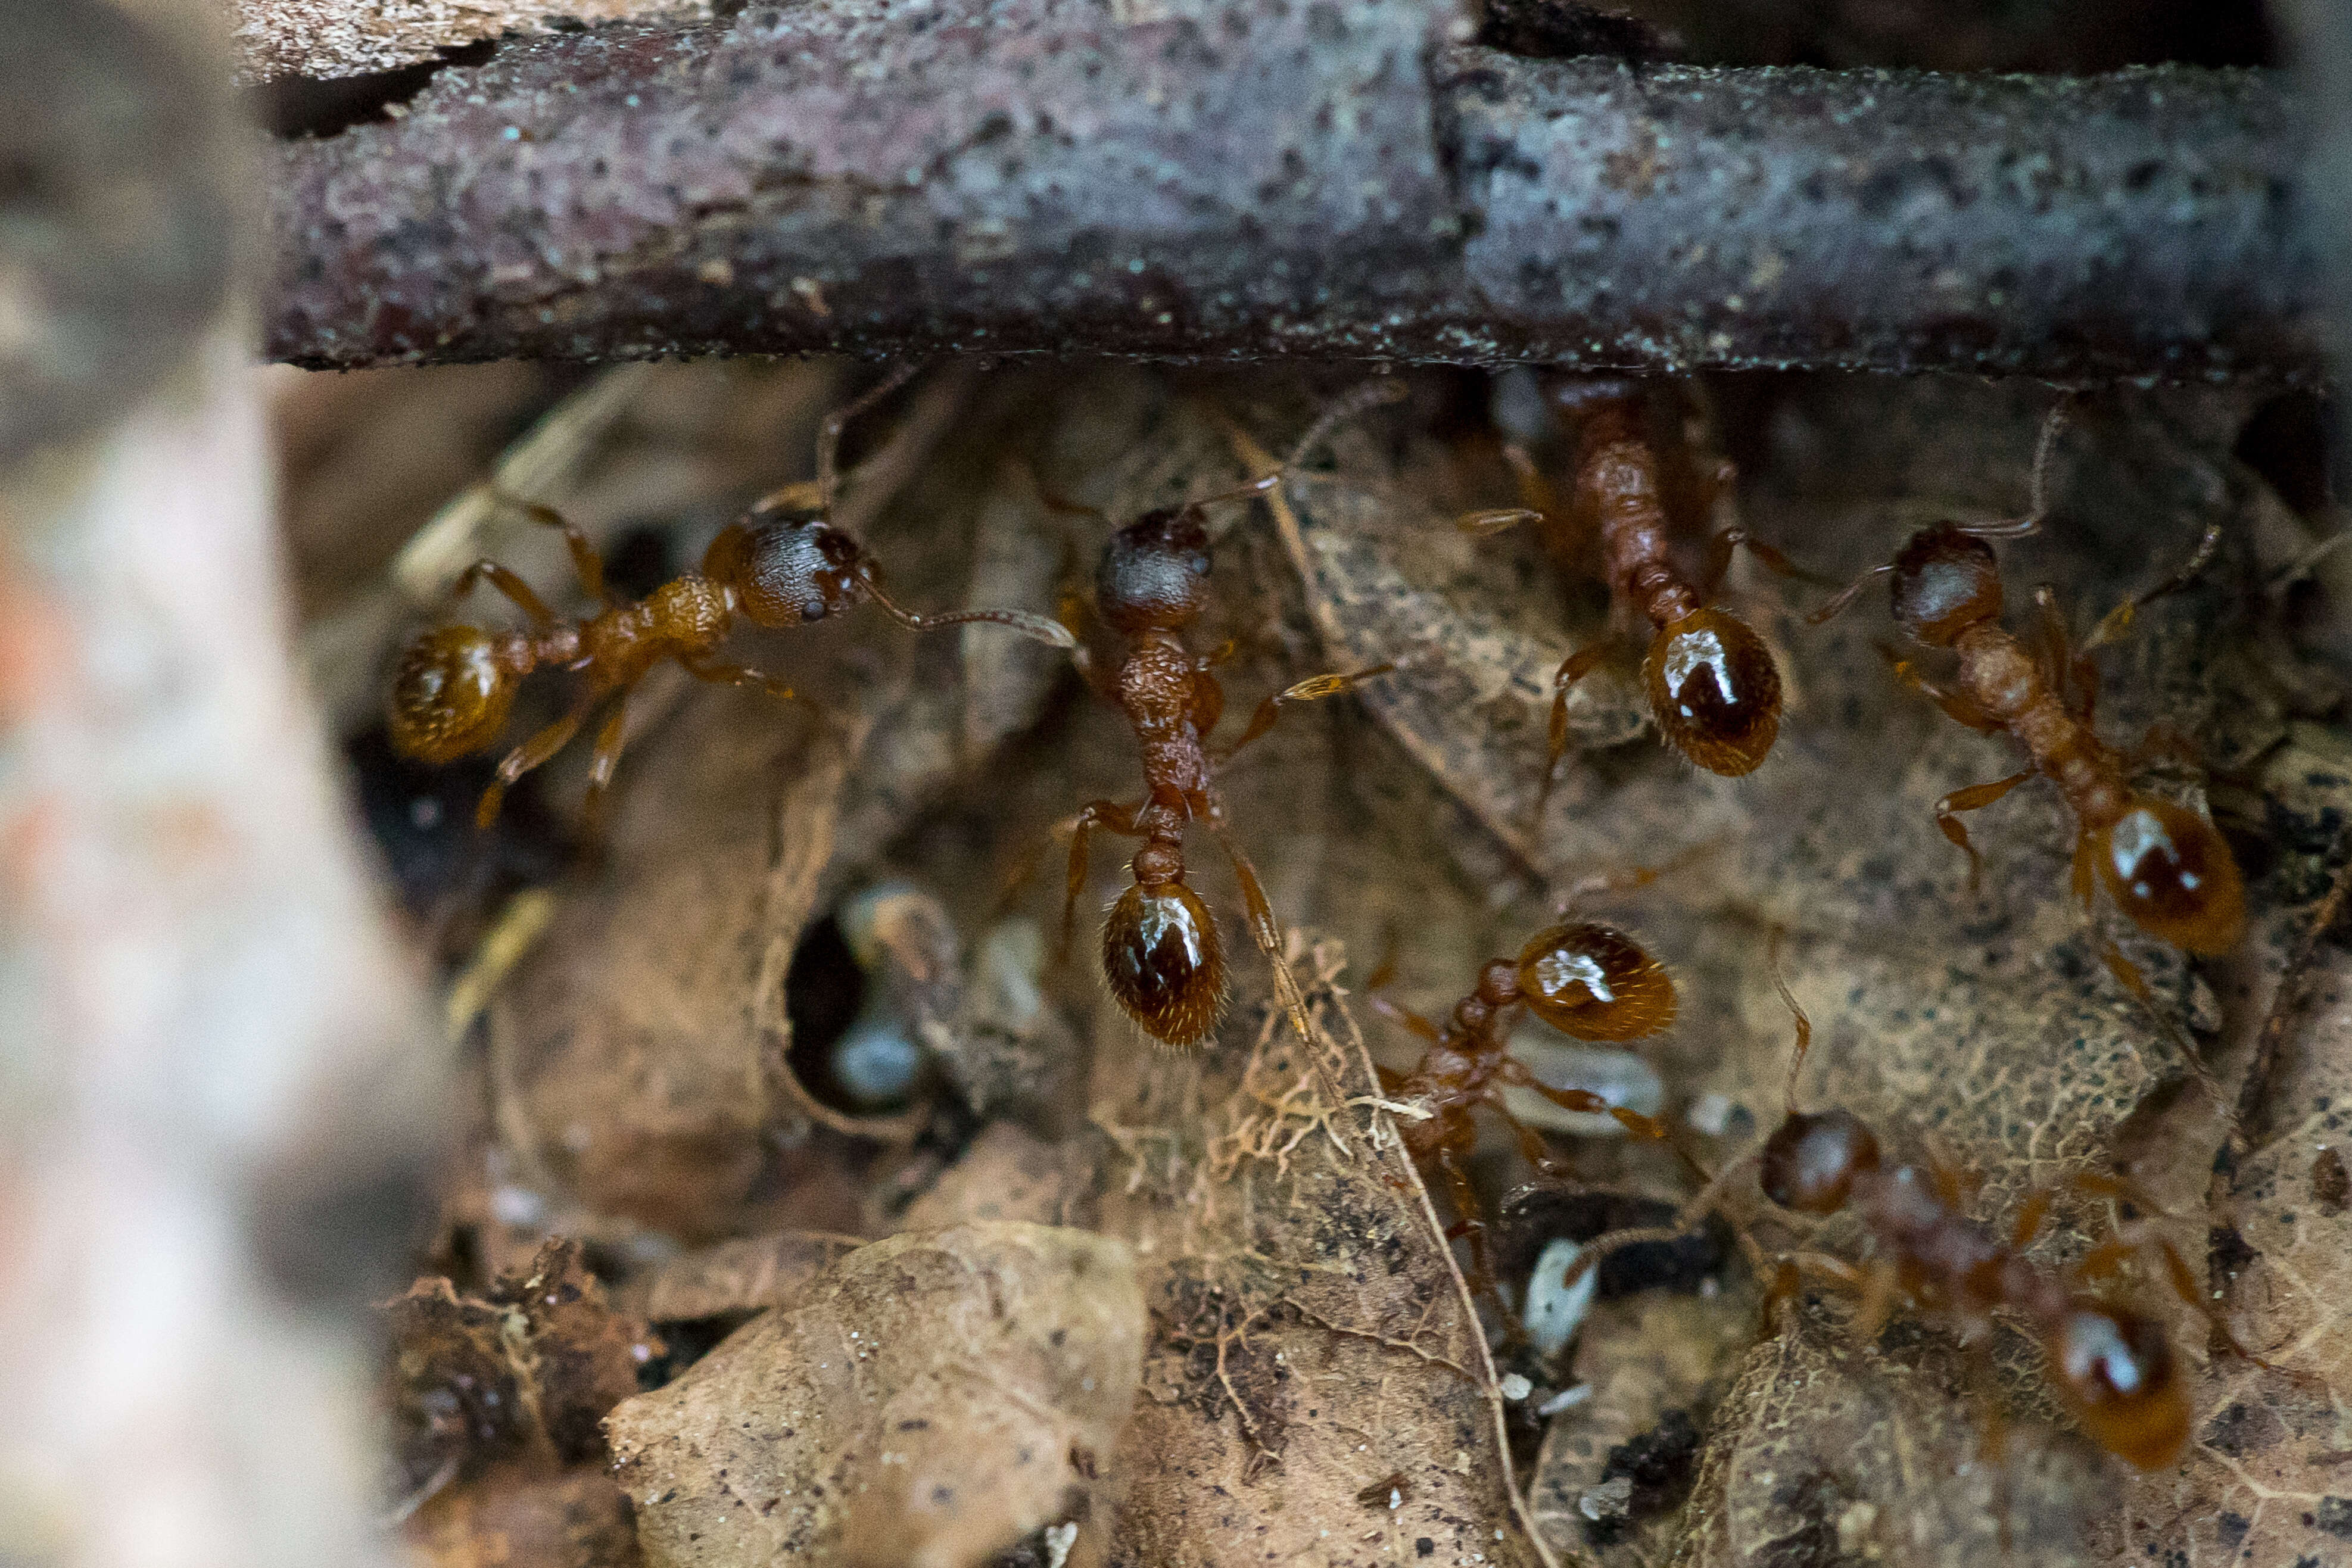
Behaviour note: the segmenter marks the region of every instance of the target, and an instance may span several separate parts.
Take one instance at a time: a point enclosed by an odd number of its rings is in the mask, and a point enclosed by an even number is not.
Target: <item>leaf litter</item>
[[[1932,826],[1937,796],[2012,769],[2007,744],[1956,727],[1888,675],[1882,596],[1817,631],[1800,619],[1822,594],[1736,567],[1729,590],[1781,659],[1792,707],[1773,758],[1738,782],[1694,773],[1647,736],[1633,687],[1604,670],[1571,702],[1572,745],[1540,831],[1532,825],[1551,668],[1606,624],[1600,599],[1529,538],[1461,537],[1449,517],[1513,496],[1492,450],[1433,436],[1462,383],[1426,377],[1410,402],[1345,424],[1275,507],[1220,516],[1211,643],[1230,638],[1229,706],[1320,671],[1400,664],[1353,703],[1298,708],[1222,777],[1234,827],[1288,929],[1284,969],[1310,1027],[1293,1030],[1267,963],[1236,950],[1237,998],[1215,1049],[1193,1061],[1152,1052],[1088,972],[1092,919],[1121,874],[1098,854],[1069,959],[1056,960],[1062,818],[1088,798],[1132,796],[1133,738],[1078,682],[979,630],[931,640],[864,625],[756,652],[818,699],[823,716],[699,689],[632,747],[604,862],[564,883],[553,925],[489,1009],[483,1128],[465,1157],[542,1197],[541,1222],[592,1238],[624,1298],[689,1336],[749,1324],[684,1374],[715,1422],[728,1370],[821,1302],[875,1241],[1042,1222],[1115,1242],[1141,1305],[1133,1409],[1082,1490],[932,1532],[939,1560],[1436,1562],[2098,1563],[2323,1560],[2345,1521],[2338,1329],[2324,1305],[2347,1258],[2328,1107],[2344,1105],[2334,937],[2308,945],[2309,994],[2279,1041],[2252,1144],[2210,1176],[2231,1134],[2168,1031],[2106,972],[2096,937],[2116,942],[2235,1094],[2274,986],[2333,871],[2322,822],[2345,820],[2336,674],[2281,645],[2255,588],[2312,538],[2229,452],[2245,400],[2210,390],[2102,394],[2083,406],[2057,459],[2051,526],[2001,549],[2013,626],[2047,580],[2079,633],[2186,558],[2210,520],[2229,530],[2221,560],[2103,652],[2102,733],[2126,741],[2158,719],[2212,741],[2212,801],[2250,862],[2257,932],[2239,955],[2193,968],[2065,896],[2071,822],[2042,785],[1971,816],[1984,884]],[[1905,1155],[1935,1155],[1978,1183],[1970,1212],[2000,1225],[2032,1190],[2123,1161],[2242,1340],[2290,1375],[2233,1358],[2147,1264],[2113,1287],[2166,1320],[2196,1370],[2199,1438],[2177,1469],[2127,1478],[2057,1415],[2032,1350],[2004,1329],[1984,1375],[1940,1327],[1901,1312],[1867,1344],[1834,1293],[1760,1307],[1744,1248],[1605,1293],[1558,1357],[1488,1338],[1441,1229],[1456,1218],[1404,1164],[1371,1064],[1408,1065],[1418,1044],[1351,994],[1391,947],[1399,977],[1381,999],[1437,1017],[1593,873],[1656,868],[1643,888],[1572,894],[1667,959],[1684,993],[1681,1022],[1644,1049],[1692,1149],[1724,1169],[1779,1119],[1790,1029],[1766,966],[1769,945],[1818,1030],[1796,1100],[1854,1110]],[[1242,481],[1302,431],[1330,386],[1115,369],[996,375],[971,387],[862,528],[908,601],[1054,603],[1084,585],[1108,523],[1046,510],[1040,491],[1124,517]],[[1819,378],[1731,391],[1722,439],[1742,460],[1738,519],[1828,578],[1856,574],[1931,517],[2014,515],[2049,395],[2035,390]],[[938,904],[963,973],[925,1016],[947,1073],[918,1103],[879,1117],[828,1110],[788,1079],[782,975],[803,936],[848,894],[893,878]],[[1667,1213],[1695,1187],[1670,1152],[1623,1138],[1555,1138],[1582,1188]],[[1843,1220],[1799,1236],[1733,1171],[1720,1207],[1758,1249],[1867,1252]],[[2113,1228],[2112,1205],[2068,1194],[2031,1255],[2060,1268]],[[1242,940],[1234,884],[1204,842],[1192,869],[1233,944]],[[1054,1047],[968,1071],[956,1063],[1043,1016]],[[1527,1172],[1499,1135],[1473,1162],[1491,1208]],[[1509,1291],[1559,1223],[1558,1204],[1524,1207]],[[745,1562],[680,1540],[638,1521],[658,1561]],[[814,1479],[848,1449],[830,1439],[762,1473]],[[1069,1355],[1112,1354],[1118,1334],[1092,1318]]]

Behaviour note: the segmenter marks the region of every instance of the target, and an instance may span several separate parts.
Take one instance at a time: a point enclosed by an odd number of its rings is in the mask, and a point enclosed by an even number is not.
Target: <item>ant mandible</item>
[[[512,784],[561,751],[601,703],[614,699],[597,737],[585,803],[593,824],[623,749],[627,695],[658,662],[670,658],[698,680],[723,685],[758,685],[782,700],[794,696],[791,686],[756,669],[715,656],[739,620],[780,630],[813,622],[871,600],[899,623],[918,631],[973,622],[1000,624],[1060,647],[1075,646],[1068,629],[1048,617],[1006,609],[921,614],[898,606],[882,591],[877,566],[861,543],[831,524],[839,441],[847,423],[906,382],[915,371],[908,366],[827,418],[818,435],[815,480],[788,486],[758,501],[711,541],[699,567],[632,602],[605,582],[602,560],[587,538],[553,508],[504,496],[497,499],[564,535],[582,591],[604,607],[584,621],[561,619],[515,572],[488,559],[468,565],[452,585],[455,600],[486,580],[520,609],[530,623],[527,631],[493,631],[466,624],[438,627],[413,638],[399,659],[386,705],[393,745],[403,755],[437,765],[490,748],[503,734],[521,681],[539,666],[556,665],[583,677],[571,709],[507,754],[477,808],[478,827],[489,828]]]
[[[1979,524],[1942,523],[1916,533],[1893,560],[1866,573],[1808,618],[1819,625],[1843,611],[1874,577],[1891,573],[1893,617],[1919,646],[1952,650],[1958,658],[1956,689],[1940,690],[1898,660],[1896,674],[1960,723],[1987,733],[2005,732],[2025,750],[2030,766],[2008,778],[1948,793],[1934,807],[1945,837],[1969,855],[1972,885],[1982,863],[1958,814],[1988,807],[2038,773],[2050,779],[2073,810],[2078,826],[2072,869],[2073,892],[2087,912],[2101,883],[2120,910],[2146,933],[2193,953],[2218,954],[2235,946],[2246,923],[2242,883],[2230,849],[2211,821],[2195,811],[2131,789],[2127,758],[2099,739],[2093,727],[2098,672],[2087,651],[2074,652],[2048,588],[2039,591],[2040,647],[2031,650],[2001,625],[2002,585],[1991,540],[2035,533],[2046,510],[2048,468],[2066,408],[2062,402],[2044,423],[2034,463],[2030,511],[2021,518]],[[2174,579],[2123,606],[2106,624],[2122,624],[2132,611],[2190,580],[2219,541],[2210,529],[2193,560]]]
[[[1377,1068],[1381,1088],[1395,1100],[1415,1103],[1429,1113],[1424,1119],[1402,1123],[1400,1134],[1409,1157],[1442,1177],[1460,1218],[1454,1229],[1470,1242],[1472,1287],[1491,1299],[1498,1299],[1476,1193],[1459,1161],[1476,1143],[1475,1110],[1484,1105],[1513,1130],[1528,1162],[1545,1175],[1558,1170],[1540,1134],[1510,1113],[1500,1092],[1505,1086],[1524,1087],[1570,1111],[1611,1115],[1633,1132],[1662,1142],[1670,1139],[1663,1123],[1612,1104],[1597,1093],[1548,1085],[1508,1051],[1502,1025],[1509,1009],[1519,1005],[1557,1030],[1580,1040],[1622,1042],[1649,1038],[1669,1027],[1677,1010],[1675,991],[1667,971],[1630,936],[1604,924],[1574,922],[1551,925],[1528,941],[1516,960],[1496,958],[1482,966],[1475,989],[1457,1003],[1444,1029],[1377,996],[1390,965],[1383,964],[1367,987],[1376,1006],[1427,1042],[1422,1060],[1409,1071]]]
[[[1082,646],[1073,652],[1081,672],[1123,710],[1139,740],[1147,794],[1139,805],[1095,800],[1073,817],[1063,933],[1066,943],[1087,871],[1087,833],[1094,828],[1144,841],[1130,863],[1133,882],[1110,908],[1102,933],[1102,970],[1113,997],[1144,1032],[1171,1050],[1191,1051],[1205,1043],[1222,1019],[1229,988],[1215,917],[1187,883],[1181,840],[1188,823],[1201,821],[1219,838],[1234,865],[1255,940],[1276,968],[1277,989],[1303,1038],[1308,1033],[1282,952],[1280,932],[1254,869],[1232,836],[1213,779],[1214,770],[1271,728],[1282,706],[1340,694],[1391,667],[1310,677],[1263,700],[1238,740],[1213,753],[1206,743],[1223,710],[1223,693],[1212,670],[1229,649],[1201,657],[1187,650],[1182,636],[1206,610],[1212,551],[1205,523],[1207,507],[1264,497],[1334,423],[1365,407],[1402,395],[1402,384],[1381,380],[1335,402],[1312,426],[1287,464],[1234,490],[1145,514],[1116,530],[1103,549],[1095,582],[1099,619],[1129,640],[1129,650],[1106,680]]]
[[[1596,527],[1613,608],[1637,612],[1654,628],[1643,664],[1643,690],[1660,735],[1693,764],[1722,776],[1741,777],[1760,765],[1774,743],[1783,706],[1780,673],[1763,640],[1740,617],[1710,603],[1736,548],[1746,544],[1771,570],[1792,577],[1798,572],[1780,552],[1737,528],[1715,536],[1703,584],[1695,586],[1674,565],[1658,455],[1643,430],[1641,391],[1631,382],[1603,378],[1559,382],[1551,390],[1554,407],[1579,419],[1574,515]],[[1540,816],[1567,743],[1570,689],[1607,658],[1613,639],[1605,638],[1570,654],[1554,674],[1545,776],[1537,805]],[[1544,517],[1541,506],[1471,512],[1457,522],[1465,531],[1484,534]],[[1549,501],[1547,489],[1524,455],[1512,452],[1528,501]],[[1727,476],[1719,471],[1710,484],[1718,490]]]

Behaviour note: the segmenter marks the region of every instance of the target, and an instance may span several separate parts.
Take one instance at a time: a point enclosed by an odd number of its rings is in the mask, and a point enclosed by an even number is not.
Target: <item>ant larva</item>
[[[1475,988],[1458,1002],[1443,1028],[1378,996],[1391,967],[1385,961],[1366,984],[1373,1004],[1426,1042],[1423,1058],[1411,1070],[1377,1069],[1382,1092],[1427,1111],[1425,1119],[1400,1122],[1399,1132],[1408,1156],[1442,1178],[1460,1217],[1454,1232],[1468,1238],[1473,1288],[1498,1300],[1477,1194],[1459,1161],[1477,1142],[1474,1112],[1484,1105],[1513,1131],[1528,1163],[1544,1175],[1559,1170],[1541,1136],[1510,1112],[1500,1092],[1506,1085],[1528,1090],[1570,1112],[1609,1115],[1643,1136],[1670,1142],[1664,1124],[1584,1090],[1555,1088],[1509,1052],[1502,1026],[1508,1009],[1519,1006],[1561,1032],[1580,1040],[1622,1042],[1649,1038],[1669,1027],[1677,1010],[1674,983],[1663,966],[1623,932],[1591,921],[1554,925],[1528,940],[1517,959],[1492,959],[1482,967]]]
[[[633,601],[611,590],[593,544],[554,508],[501,495],[499,501],[563,534],[582,591],[603,608],[583,621],[560,618],[517,574],[493,560],[477,560],[455,579],[453,601],[486,580],[521,610],[530,625],[517,632],[451,624],[419,633],[402,652],[386,706],[393,744],[403,756],[438,765],[492,747],[504,733],[521,681],[538,667],[556,666],[581,675],[581,689],[566,714],[508,752],[477,807],[477,824],[485,830],[495,821],[508,788],[561,751],[599,706],[611,698],[611,709],[598,731],[584,810],[593,824],[622,753],[627,695],[660,660],[673,660],[697,679],[719,685],[759,685],[782,700],[795,695],[788,685],[751,666],[719,660],[717,651],[740,620],[772,630],[802,626],[871,601],[899,623],[916,630],[991,622],[1066,649],[1076,641],[1057,621],[1024,612],[990,609],[929,614],[908,611],[885,594],[875,560],[858,541],[831,523],[839,443],[846,423],[910,379],[909,366],[826,418],[817,440],[815,480],[785,486],[757,502],[712,540],[699,566]]]
[[[1073,817],[1064,922],[1066,941],[1087,871],[1087,835],[1094,828],[1144,841],[1131,862],[1132,883],[1110,908],[1102,932],[1102,971],[1113,997],[1144,1032],[1169,1049],[1191,1051],[1205,1043],[1223,1017],[1229,987],[1215,917],[1187,883],[1181,841],[1187,826],[1197,820],[1215,833],[1234,865],[1255,940],[1285,977],[1279,928],[1252,865],[1234,840],[1214,782],[1214,770],[1271,728],[1282,706],[1340,695],[1392,666],[1311,677],[1264,700],[1234,744],[1213,752],[1206,743],[1223,710],[1223,694],[1213,670],[1229,650],[1196,656],[1182,639],[1207,609],[1211,552],[1206,507],[1262,497],[1340,418],[1403,394],[1402,382],[1370,382],[1329,407],[1305,435],[1288,463],[1237,489],[1147,513],[1113,532],[1100,557],[1096,581],[1097,614],[1129,643],[1116,669],[1104,675],[1081,645],[1073,653],[1090,683],[1121,707],[1139,741],[1147,794],[1136,806],[1098,799]],[[1286,1005],[1305,1034],[1302,1008],[1286,996]]]
[[[2030,648],[2001,626],[2002,586],[1991,539],[2021,538],[2037,531],[2046,512],[2049,465],[2066,406],[2062,402],[2045,421],[2034,462],[2030,510],[2023,517],[1983,524],[1942,523],[1915,534],[1893,560],[1867,572],[1808,618],[1817,625],[1843,612],[1874,577],[1891,573],[1893,617],[1924,648],[1952,650],[1958,660],[1955,688],[1940,689],[1898,661],[1896,674],[1959,722],[1986,733],[2006,733],[2026,751],[2030,766],[2010,777],[1948,793],[1935,804],[1937,824],[1947,838],[1969,855],[1972,884],[1982,864],[1958,814],[1988,807],[2038,773],[2054,783],[2077,819],[2072,891],[2087,912],[2098,884],[2142,931],[2195,954],[2219,954],[2237,945],[2246,922],[2242,883],[2228,845],[2209,820],[2189,809],[2131,789],[2131,759],[2099,739],[2093,727],[2098,671],[2084,651],[2074,651],[2049,589],[2039,591],[2039,647]],[[2118,626],[2137,608],[2190,580],[2219,541],[2210,529],[2185,571],[2121,608],[2107,622]]]
[[[1762,763],[1776,737],[1782,709],[1781,678],[1767,645],[1744,620],[1712,602],[1734,549],[1744,544],[1775,573],[1799,575],[1782,553],[1737,528],[1716,535],[1702,584],[1694,584],[1675,566],[1657,454],[1643,429],[1642,393],[1633,383],[1610,377],[1560,382],[1551,391],[1551,403],[1579,423],[1572,520],[1596,530],[1613,609],[1640,614],[1654,629],[1642,666],[1648,707],[1663,738],[1696,766],[1723,776],[1744,776]],[[1539,816],[1567,746],[1569,690],[1609,656],[1614,638],[1605,637],[1570,654],[1555,672]],[[1456,523],[1465,532],[1484,534],[1544,517],[1539,506],[1468,513]],[[1510,453],[1529,501],[1549,499],[1524,454]],[[1728,479],[1719,469],[1709,486],[1718,490]]]

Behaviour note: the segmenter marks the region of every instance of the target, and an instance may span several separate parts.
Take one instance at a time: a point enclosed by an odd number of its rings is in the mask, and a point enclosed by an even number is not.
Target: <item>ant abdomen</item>
[[[2088,1435],[2103,1448],[2143,1469],[2157,1469],[2174,1461],[2189,1438],[2190,1406],[2168,1339],[2160,1325],[2139,1314],[2086,1299],[2074,1301],[2046,1334],[2044,1351],[2071,1408]]]
[[[1791,1112],[1766,1142],[1759,1157],[1759,1182],[1765,1194],[1775,1205],[1798,1212],[1826,1215],[1844,1207],[1857,1176],[1879,1166],[1879,1146],[1874,1134],[1858,1117],[1840,1108],[1811,1113]]]
[[[1197,506],[1150,511],[1116,531],[1101,554],[1097,575],[1097,602],[1099,614],[1114,630],[1131,635],[1150,629],[1176,631],[1196,620],[1205,608],[1211,561],[1210,542]]]
[[[2089,857],[2116,905],[2144,931],[2194,954],[2220,954],[2233,948],[2242,934],[2246,915],[2242,883],[2227,842],[2209,821],[2182,806],[2142,796],[2113,824],[2084,834],[2080,853]]]
[[[501,655],[500,637],[470,625],[452,625],[420,633],[403,651],[389,694],[386,711],[391,739],[399,754],[432,764],[445,764],[493,746],[504,731],[515,697],[517,673]]]
[[[1105,979],[1115,998],[1145,1032],[1170,1049],[1188,1051],[1202,1046],[1215,1030],[1226,1005],[1227,979],[1217,926],[1204,903],[1181,879],[1157,880],[1158,867],[1151,861],[1155,846],[1147,846],[1136,858],[1136,880],[1109,909],[1102,935],[1102,956]]]
[[[1948,523],[1919,531],[1893,561],[1892,608],[1895,620],[1911,636],[1926,646],[1948,647],[1969,625],[1998,619],[2002,608],[2002,591],[1997,559],[1990,544]]]
[[[1584,922],[1555,925],[1537,935],[1524,946],[1516,968],[1518,998],[1536,1017],[1570,1037],[1590,1040],[1622,1041],[1648,1038],[1670,1026],[1678,1006],[1672,979],[1662,966],[1626,934],[1602,925]]]
[[[1653,640],[1643,667],[1644,685],[1653,714],[1664,737],[1696,765],[1722,776],[1736,777],[1749,773],[1766,758],[1776,737],[1782,704],[1780,677],[1763,640],[1738,617],[1706,607],[1663,626]]]
[[[848,535],[816,517],[730,525],[713,539],[703,559],[702,576],[733,593],[740,612],[759,626],[785,630],[854,608],[870,595],[870,564],[862,547]]]

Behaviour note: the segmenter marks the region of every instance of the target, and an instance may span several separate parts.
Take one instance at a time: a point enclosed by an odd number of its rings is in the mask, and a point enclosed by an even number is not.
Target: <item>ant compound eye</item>
[[[491,747],[504,730],[513,701],[515,685],[498,659],[494,637],[478,628],[461,625],[442,628],[418,635],[404,649],[395,671],[385,711],[393,746],[401,755],[435,764],[446,763]]]
[[[1601,924],[1579,923],[1557,925],[1538,934],[1524,947],[1517,964],[1517,987],[1529,1012],[1562,1032],[1580,1040],[1618,1041],[1643,1039],[1662,1031],[1673,1022],[1677,1006],[1673,982],[1664,967],[1627,935]]]
[[[2190,1419],[2189,1403],[2170,1346],[2158,1324],[2136,1313],[2084,1300],[2064,1314],[2045,1349],[2078,1419],[2099,1446],[2146,1470],[2172,1463],[2187,1440]]]
[[[2002,609],[2002,591],[1996,556],[1990,543],[1946,523],[1916,533],[1895,559],[1891,602],[1895,621],[1916,640],[1930,647],[1949,646],[1969,625],[1998,618]]]
[[[2142,798],[2086,847],[2117,906],[2147,933],[2194,953],[2217,954],[2230,950],[2242,935],[2245,918],[2243,886],[2227,842],[2208,820],[2175,803]]]
[[[1157,886],[1130,885],[1113,906],[1104,926],[1102,956],[1106,980],[1116,999],[1143,1030],[1162,1044],[1181,1051],[1202,1046],[1220,1020],[1226,1003],[1226,977],[1215,922],[1202,901],[1180,881]]]
[[[816,517],[730,526],[713,541],[704,559],[703,576],[733,591],[742,613],[760,626],[783,630],[855,607],[870,595],[866,551],[850,536]]]
[[[1212,551],[1197,509],[1183,507],[1148,513],[1117,531],[1106,546],[1097,571],[1097,612],[1116,630],[1131,634],[1147,629],[1179,630],[1197,619],[1205,607]]]
[[[1815,1113],[1791,1113],[1765,1143],[1759,1160],[1759,1180],[1766,1196],[1778,1206],[1799,1212],[1828,1215],[1843,1207],[1847,1201],[1856,1175],[1879,1166],[1879,1149],[1874,1134],[1856,1117],[1842,1109]]]
[[[1763,641],[1741,621],[1717,609],[1702,609],[1661,629],[1652,643],[1643,668],[1644,684],[1654,719],[1664,737],[1694,764],[1722,776],[1738,777],[1751,771],[1763,761],[1776,737],[1781,706],[1781,679]]]

